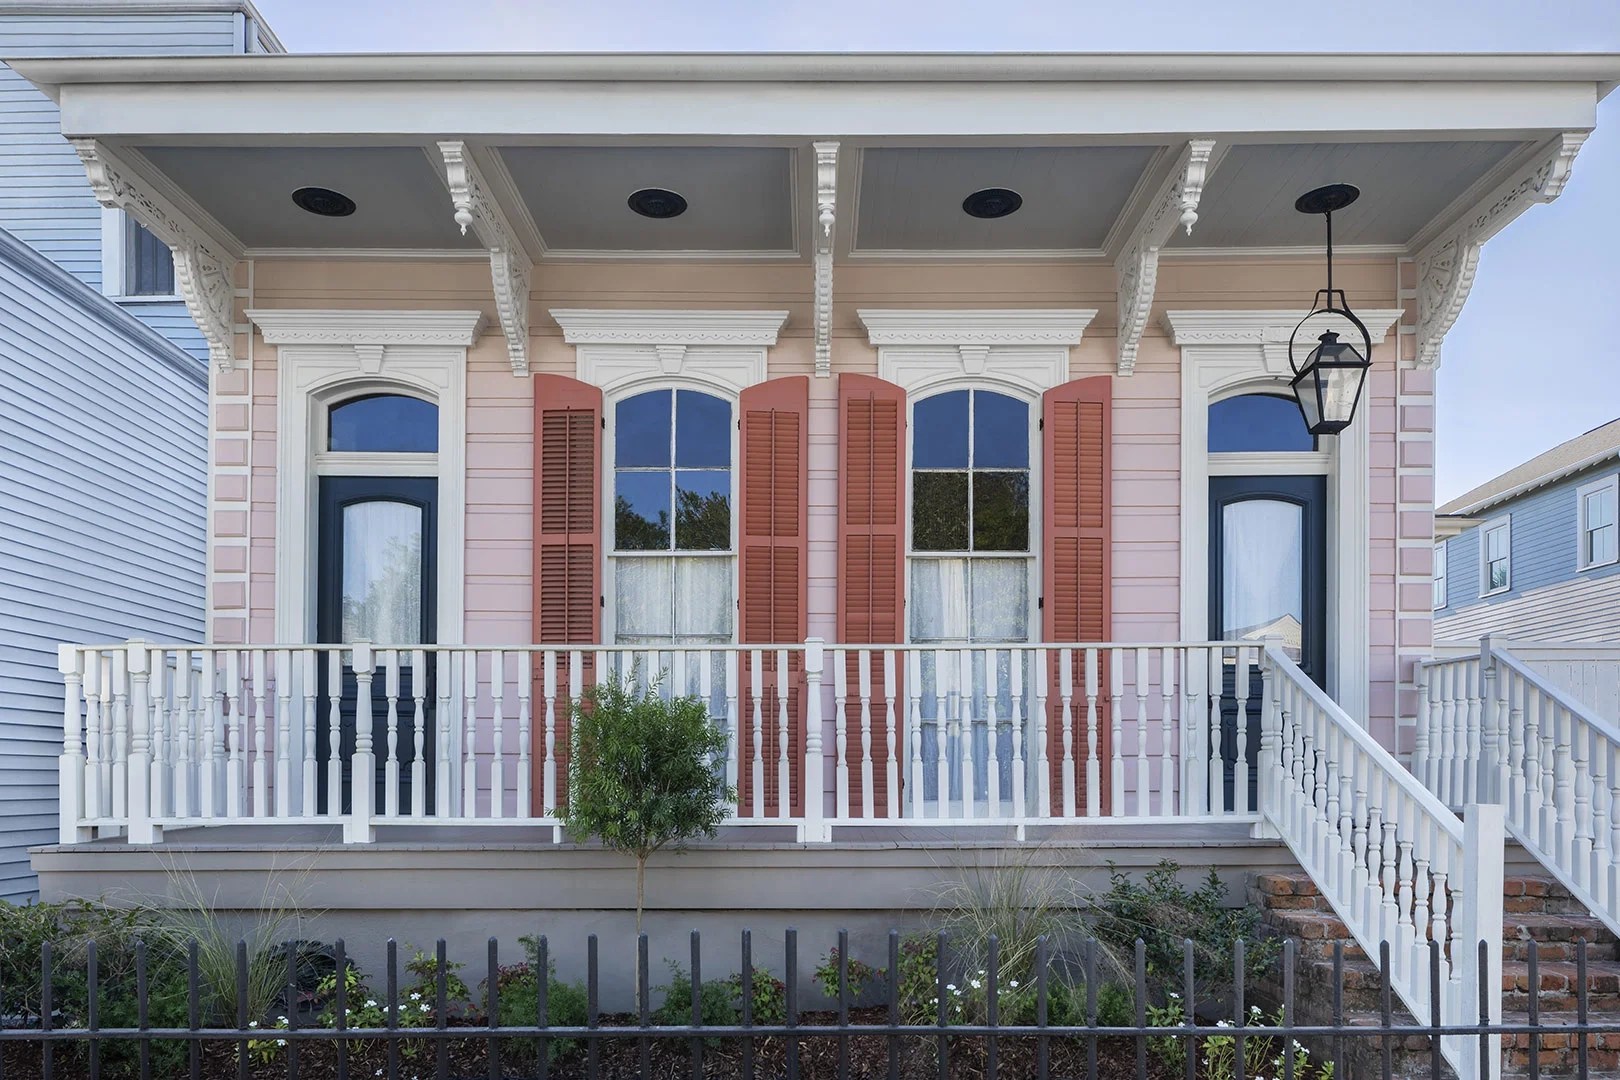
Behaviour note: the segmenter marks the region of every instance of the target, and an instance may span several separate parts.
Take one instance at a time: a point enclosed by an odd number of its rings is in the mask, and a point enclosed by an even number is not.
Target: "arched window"
[[[1031,559],[1030,405],[1023,400],[989,390],[965,389],[944,392],[918,400],[913,407],[911,479],[911,636],[915,641],[994,642],[1027,640],[1028,631]]]
[[[730,640],[734,631],[732,501],[733,406],[728,400],[699,391],[658,389],[621,399],[613,408],[613,535],[616,636],[626,642]]]
[[[1290,398],[1272,394],[1252,393],[1220,400],[1208,407],[1208,451],[1212,453],[1248,452],[1309,452],[1317,449],[1314,437],[1308,432],[1297,403]]]
[[[332,406],[328,412],[327,451],[340,452],[434,453],[438,451],[438,407],[433,403],[408,395],[381,393],[346,399]]]

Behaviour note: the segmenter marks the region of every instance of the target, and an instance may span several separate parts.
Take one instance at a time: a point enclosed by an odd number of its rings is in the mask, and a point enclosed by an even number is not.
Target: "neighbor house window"
[[[1442,541],[1435,545],[1433,564],[1433,594],[1432,605],[1435,610],[1447,606],[1447,544]]]
[[[1577,492],[1578,514],[1579,568],[1583,570],[1614,563],[1620,560],[1620,476],[1610,476],[1604,479],[1584,485]]]
[[[623,643],[729,642],[733,635],[734,618],[732,514],[734,416],[731,402],[696,390],[659,389],[618,400],[613,411],[613,565],[615,633]]]
[[[953,390],[917,400],[913,408],[911,481],[910,626],[912,641],[965,643],[1027,641],[1032,565],[1031,540],[1030,409],[1028,402],[989,390]]]
[[[132,218],[126,218],[125,273],[125,296],[171,296],[175,294],[174,267],[171,250],[151,232]]]
[[[1485,595],[1509,589],[1511,584],[1511,554],[1510,517],[1502,517],[1486,523],[1481,529],[1481,594]]]

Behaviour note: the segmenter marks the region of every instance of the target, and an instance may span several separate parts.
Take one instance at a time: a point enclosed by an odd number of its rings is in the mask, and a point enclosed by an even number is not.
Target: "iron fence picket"
[[[1588,1080],[1589,1068],[1588,1050],[1589,1046],[1589,1038],[1585,1030],[1589,1019],[1589,989],[1587,979],[1587,938],[1581,935],[1576,942],[1577,1021],[1582,1030],[1577,1037],[1577,1080]]]
[[[1036,944],[1035,975],[1036,979],[1036,1024],[1041,1033],[1037,1037],[1036,1049],[1037,1057],[1037,1080],[1049,1080],[1049,1040],[1045,1033],[1049,1017],[1048,983],[1049,957],[1049,938],[1045,935],[1039,935]],[[890,983],[892,995],[898,980],[891,977]],[[891,958],[890,972],[897,970],[897,962]],[[897,933],[891,930],[891,941],[897,941]],[[897,948],[891,946],[891,957],[897,956]],[[896,1070],[891,1066],[891,1080],[896,1076]]]
[[[1183,1011],[1184,1027],[1191,1028],[1195,1026],[1196,990],[1195,945],[1191,938],[1183,938],[1183,968],[1184,1002]],[[1185,1048],[1185,1058],[1186,1080],[1197,1080],[1197,1061],[1196,1048],[1189,1034]]]
[[[751,1028],[754,1021],[753,996],[751,989],[753,985],[754,971],[752,952],[751,931],[745,927],[741,932],[740,951],[742,983],[751,990],[743,995],[741,1020],[745,1029]],[[755,1042],[751,1034],[743,1038],[740,1068],[742,1080],[754,1080],[754,1062]],[[641,1042],[641,1072],[643,1076],[650,1074],[650,1042],[644,1038]],[[643,974],[641,990],[641,1021],[643,1027],[647,1026],[648,1009],[646,980]],[[644,970],[647,945],[645,934],[642,938],[642,965]]]
[[[1134,992],[1133,996],[1134,1016],[1139,1030],[1135,1037],[1136,1063],[1138,1076],[1145,1076],[1147,1072],[1146,1012],[1147,994],[1146,969],[1146,942],[1139,937],[1134,944]],[[1240,1070],[1235,1080],[1243,1080]]]
[[[1440,967],[1441,959],[1441,943],[1437,940],[1430,939],[1430,973],[1429,988],[1431,1019],[1431,1053],[1430,1058],[1431,1074],[1437,1077],[1442,1075],[1443,1057],[1441,1039],[1439,1032],[1442,1026],[1441,977]],[[1532,940],[1530,951],[1534,952],[1535,944]]]
[[[1533,939],[1529,942],[1527,961],[1527,985],[1530,990],[1527,1013],[1529,1021],[1533,1030],[1527,1039],[1529,1074],[1530,1080],[1540,1080],[1540,1035],[1534,1030],[1540,1023],[1540,993],[1539,959],[1537,943]]]
[[[1393,988],[1390,973],[1390,944],[1386,941],[1380,944],[1379,1010],[1381,1025],[1383,1032],[1381,1047],[1381,1075],[1384,1080],[1391,1080],[1393,1069],[1393,1045],[1390,1030],[1393,1026]]]

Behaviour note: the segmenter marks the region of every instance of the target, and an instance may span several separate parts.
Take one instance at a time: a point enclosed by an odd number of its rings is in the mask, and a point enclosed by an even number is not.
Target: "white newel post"
[[[1505,715],[1500,710],[1496,688],[1498,670],[1492,650],[1492,638],[1487,635],[1480,639],[1479,649],[1481,708],[1482,715],[1481,758],[1476,779],[1477,798],[1483,802],[1501,802],[1505,793],[1505,784],[1499,784],[1499,774],[1505,773],[1506,763]]]
[[[85,762],[82,748],[80,707],[83,676],[81,651],[70,645],[58,645],[58,669],[64,680],[63,746],[59,761],[59,843],[70,844],[90,840],[93,830],[80,826],[84,810],[85,776]]]
[[[373,746],[373,708],[372,691],[374,656],[370,642],[357,642],[352,645],[352,666],[357,682],[356,709],[356,737],[355,750],[350,767],[351,811],[344,823],[344,843],[369,843],[375,839],[373,823],[376,770]]]
[[[1464,810],[1463,858],[1466,882],[1455,940],[1462,945],[1462,1000],[1458,1002],[1457,1023],[1473,1023],[1481,1019],[1480,982],[1487,988],[1486,1010],[1491,1025],[1502,1022],[1503,914],[1505,832],[1503,807],[1498,803],[1470,803]],[[1501,1072],[1500,1036],[1488,1036],[1484,1063],[1478,1062],[1471,1075],[1497,1080]],[[1478,1036],[1464,1036],[1470,1047],[1467,1058],[1481,1052]],[[1480,971],[1479,942],[1487,944],[1484,971]]]
[[[804,835],[805,842],[824,842],[831,838],[824,822],[824,803],[826,782],[823,752],[822,688],[825,656],[824,639],[813,637],[806,640],[805,651],[806,701],[805,715],[806,741],[803,771]]]
[[[1257,804],[1253,809],[1259,819],[1250,832],[1255,839],[1274,839],[1281,836],[1267,815],[1279,812],[1283,780],[1280,770],[1282,755],[1282,712],[1279,683],[1275,676],[1272,652],[1282,648],[1282,637],[1272,636],[1264,639],[1260,651],[1262,729],[1257,773]]]
[[[1417,695],[1417,711],[1414,746],[1411,770],[1431,791],[1435,788],[1430,774],[1431,766],[1430,728],[1431,708],[1429,685],[1429,671],[1426,665],[1420,661],[1415,666],[1414,677]]]
[[[129,711],[130,748],[126,766],[128,842],[134,844],[151,844],[161,840],[161,829],[154,825],[152,817],[150,765],[151,761],[150,654],[145,642],[131,641],[126,647],[127,667],[131,682],[131,695]]]

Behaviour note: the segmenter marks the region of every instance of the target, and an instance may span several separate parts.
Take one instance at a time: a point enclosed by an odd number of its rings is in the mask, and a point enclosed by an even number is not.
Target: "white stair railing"
[[[1265,649],[1261,810],[1368,956],[1378,957],[1380,942],[1389,942],[1389,978],[1392,989],[1420,1021],[1429,1022],[1436,1004],[1443,1025],[1470,1025],[1481,1021],[1481,986],[1486,987],[1490,1022],[1500,1022],[1503,909],[1503,830],[1501,807],[1472,802],[1460,819],[1300,670],[1279,646]],[[1490,1036],[1483,1051],[1480,1039],[1457,1036],[1444,1038],[1441,1049],[1460,1077],[1499,1076],[1501,1061],[1498,1036]],[[1429,983],[1431,941],[1441,945],[1439,1002],[1432,1001]]]
[[[1546,674],[1546,658],[1531,659],[1486,637],[1476,653],[1427,661],[1419,666],[1419,717],[1413,770],[1441,800],[1453,806],[1471,794],[1503,804],[1507,831],[1611,930],[1620,930],[1620,717],[1603,716]]]

